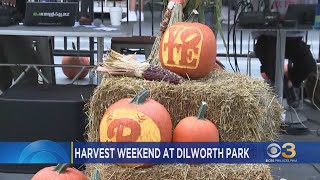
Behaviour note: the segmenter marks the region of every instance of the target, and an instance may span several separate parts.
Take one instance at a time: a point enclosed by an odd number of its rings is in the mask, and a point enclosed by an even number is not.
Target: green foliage
[[[223,33],[221,22],[221,14],[222,4],[222,0],[186,0],[186,6],[183,11],[184,15],[184,20],[190,20],[191,15],[195,15],[193,13],[194,8],[199,13],[196,18],[191,18],[195,21],[205,24],[205,11],[208,7],[209,8],[213,10],[213,27],[211,27],[217,36],[217,34],[220,34],[220,36],[223,41],[225,48],[227,48],[227,46]],[[165,6],[165,8],[169,0],[164,0]]]

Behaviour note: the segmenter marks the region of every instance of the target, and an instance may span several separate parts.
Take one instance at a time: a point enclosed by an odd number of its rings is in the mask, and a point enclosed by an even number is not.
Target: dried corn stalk
[[[123,55],[111,49],[109,53],[105,55],[103,59],[103,63],[98,66],[96,70],[100,72],[104,72],[114,76],[119,75],[127,76],[132,77],[137,77],[153,81],[164,81],[175,84],[181,83],[186,79],[168,70],[156,65],[151,65],[146,62],[140,62],[136,59],[134,55]]]
[[[178,3],[173,2],[169,2],[163,18],[160,24],[160,31],[157,35],[155,41],[153,45],[152,50],[147,60],[150,64],[159,65],[160,65],[159,56],[159,49],[161,38],[166,29],[172,25],[177,22],[182,22],[183,20],[183,5]]]

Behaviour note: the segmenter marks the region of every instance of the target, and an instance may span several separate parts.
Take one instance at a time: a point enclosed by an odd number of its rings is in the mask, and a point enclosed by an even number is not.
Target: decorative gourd
[[[88,180],[86,176],[80,171],[75,168],[70,168],[68,164],[59,164],[56,166],[46,167],[37,172],[32,178],[31,180],[74,180]]]
[[[178,22],[167,28],[161,39],[160,44],[159,54],[160,58],[160,62],[163,67],[172,71],[184,77],[188,77],[191,79],[196,79],[201,78],[206,76],[214,69],[216,58],[216,41],[215,36],[212,30],[207,26],[203,24],[194,22]]]
[[[173,142],[219,142],[219,134],[218,130],[214,124],[209,120],[205,118],[205,112],[207,107],[207,103],[203,102],[202,103],[199,109],[198,116],[196,117],[187,117],[181,120],[177,125],[174,130],[173,135]]]
[[[62,59],[62,65],[90,65],[90,60],[88,57],[68,56],[64,56]],[[79,73],[82,68],[80,67],[62,67],[62,70],[65,75],[70,79],[72,79]],[[80,75],[78,79],[82,79],[86,77],[89,71],[89,68],[85,68]],[[73,48],[75,51],[75,46],[72,42]]]

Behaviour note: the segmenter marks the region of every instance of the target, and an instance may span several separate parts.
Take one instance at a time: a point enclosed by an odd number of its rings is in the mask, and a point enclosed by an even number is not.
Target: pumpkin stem
[[[207,103],[206,102],[202,102],[199,109],[197,117],[199,119],[205,119],[205,115],[207,107]]]
[[[96,180],[101,180],[100,172],[96,169],[95,169],[93,173],[93,178],[91,179]]]
[[[66,171],[69,166],[69,164],[58,164],[54,169],[53,171],[55,171],[59,173],[63,173],[66,172]]]
[[[150,94],[149,90],[145,89],[144,89],[139,92],[137,94],[131,101],[130,103],[137,104],[143,104],[145,102],[146,98],[147,98],[151,95]]]

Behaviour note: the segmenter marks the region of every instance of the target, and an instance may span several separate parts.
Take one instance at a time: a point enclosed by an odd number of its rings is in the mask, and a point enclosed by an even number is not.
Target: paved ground
[[[320,180],[320,171],[315,168],[316,167],[320,169],[319,165],[314,165],[307,164],[303,165],[272,165],[272,172],[275,179],[279,179],[284,178],[290,180]],[[316,131],[320,126],[320,112],[313,108],[307,105],[306,104],[303,113],[310,119],[304,124],[310,129],[310,133],[306,135],[288,135],[284,134],[280,136],[280,141],[291,141],[295,142],[300,141],[304,142],[313,141],[317,142],[320,141],[320,137],[316,135]],[[311,32],[309,35],[309,44],[311,44],[311,49],[315,58],[318,58],[319,48],[319,32]],[[32,175],[16,174],[10,174],[0,173],[0,180],[25,180],[30,179]],[[152,35],[151,26],[151,15],[146,12],[145,19],[141,26],[142,28],[141,35]],[[252,50],[252,40],[249,41],[249,32],[243,32],[242,37],[242,50],[243,54],[247,54],[248,50]],[[252,59],[252,77],[261,79],[259,70],[260,62],[256,59]],[[71,82],[63,74],[60,68],[56,68],[57,79],[57,83],[62,84],[67,84]],[[241,73],[246,73],[246,58],[238,58]],[[154,23],[155,33],[159,30],[160,14],[159,12],[154,15]],[[226,51],[220,38],[218,37],[217,43],[218,47],[217,46],[218,53],[225,53]],[[63,38],[56,38],[55,48],[63,49]],[[81,49],[89,49],[88,39],[81,38]],[[227,59],[220,57],[219,60],[226,66],[228,70],[232,70]],[[139,35],[139,23],[134,23],[134,35]],[[237,52],[240,52],[240,31],[237,34]],[[75,82],[78,84],[88,84],[88,75],[84,80]],[[110,48],[110,39],[105,39],[105,49]],[[61,57],[55,57],[55,63],[61,63]],[[75,42],[75,38],[70,38],[68,43],[71,50],[71,41]],[[231,57],[231,63],[234,67],[234,59]],[[144,56],[139,56],[140,59],[144,59]],[[109,21],[105,21],[106,25],[108,25]],[[287,114],[287,118],[291,115]],[[228,35],[225,30],[225,35]],[[231,45],[232,41],[230,41]]]

